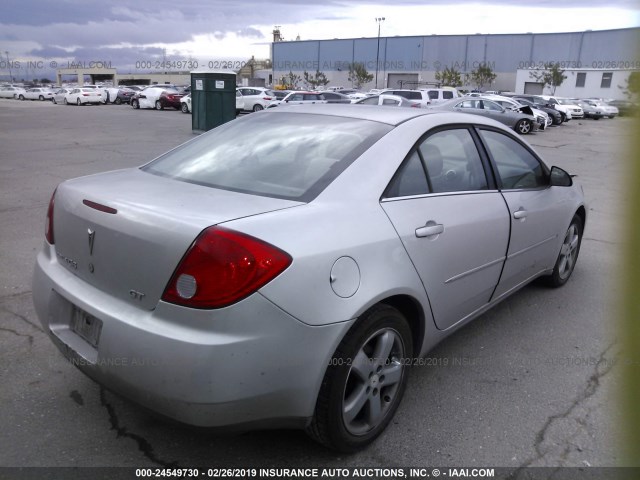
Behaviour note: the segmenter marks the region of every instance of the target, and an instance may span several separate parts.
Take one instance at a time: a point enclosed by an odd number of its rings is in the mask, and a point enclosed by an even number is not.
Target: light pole
[[[9,62],[9,52],[7,51],[5,51],[6,56],[7,60],[7,65],[9,69],[10,77],[12,85],[13,83],[13,78],[11,68],[11,66]]]
[[[378,25],[377,45],[376,62],[376,73],[375,78],[376,90],[378,87],[378,77],[379,61],[380,39],[381,24],[384,20],[385,22],[385,17],[376,17],[375,20]]]

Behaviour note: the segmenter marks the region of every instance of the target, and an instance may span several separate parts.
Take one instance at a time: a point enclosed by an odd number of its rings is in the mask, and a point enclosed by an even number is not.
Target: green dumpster
[[[236,74],[232,71],[197,71],[191,72],[192,125],[193,132],[204,132],[212,129],[235,118],[236,114],[235,104],[236,100]]]

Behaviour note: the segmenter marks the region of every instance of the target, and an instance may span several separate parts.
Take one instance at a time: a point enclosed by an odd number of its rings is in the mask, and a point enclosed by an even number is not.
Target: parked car
[[[422,108],[428,107],[431,103],[428,92],[424,90],[397,89],[396,89],[385,89],[380,93],[383,94],[396,95],[401,96],[413,102],[418,102]]]
[[[132,96],[130,103],[133,109],[148,108],[153,108],[158,110],[162,110],[167,106],[171,106],[177,109],[180,109],[180,99],[182,95],[178,93],[175,89],[162,86],[150,86]]]
[[[118,105],[123,103],[130,104],[131,100],[138,90],[134,89],[130,87],[121,87],[118,91],[115,100],[112,102]]]
[[[419,90],[424,91],[427,93],[431,105],[432,105],[456,98],[458,98],[461,96],[458,91],[454,88],[449,87],[447,88],[423,88]]]
[[[44,331],[65,357],[99,384],[152,410],[185,423],[202,426],[263,425],[304,428],[316,440],[339,451],[354,451],[372,443],[392,420],[406,388],[409,366],[449,335],[534,279],[543,276],[551,286],[560,287],[570,279],[578,257],[588,209],[581,188],[564,169],[549,167],[529,145],[499,123],[481,116],[415,108],[366,108],[347,105],[284,106],[221,125],[143,166],[64,181],[54,191],[48,208],[43,246],[37,257],[31,296]],[[514,347],[496,340],[484,347],[503,351]]]
[[[372,95],[356,101],[353,104],[364,105],[395,106],[421,108],[420,102],[415,101],[411,101],[401,96],[388,94]]]
[[[21,94],[23,94],[27,91],[23,88],[10,86],[0,87],[0,98],[12,98],[16,99]]]
[[[571,113],[571,117],[575,119],[579,119],[584,117],[584,113],[581,107],[575,104],[571,99],[567,98],[559,97],[555,97],[559,104],[568,108]]]
[[[192,112],[191,103],[191,94],[186,94],[180,99],[181,107],[181,111],[186,114]]]
[[[431,108],[485,116],[501,123],[513,129],[520,134],[528,134],[537,131],[539,126],[533,115],[529,115],[519,112],[506,109],[500,105],[486,97],[460,97],[462,98],[447,101],[439,104]]]
[[[580,100],[572,99],[574,103],[582,108],[584,113],[584,118],[591,118],[597,120],[606,116],[606,112],[604,108],[598,106],[593,102],[585,100]]]
[[[555,97],[549,96],[541,95],[536,97],[538,101],[542,101],[545,102],[553,108],[561,112],[564,116],[563,122],[567,122],[574,118],[573,113],[573,108],[569,108],[569,106],[561,104]]]
[[[539,130],[545,130],[547,126],[552,124],[551,118],[543,111],[521,103],[515,99],[498,95],[487,95],[482,98],[487,98],[494,101],[503,107],[509,109],[534,116],[539,126]]]
[[[63,104],[67,103],[65,101],[67,96],[72,90],[72,88],[60,88],[56,90],[55,90],[52,95],[51,100],[53,104]]]
[[[94,104],[99,105],[103,102],[102,93],[98,89],[90,87],[79,87],[77,88],[73,88],[70,92],[66,94],[64,101],[65,104],[77,105],[79,106],[89,104]]]
[[[510,98],[512,98],[522,104],[535,108],[544,112],[549,116],[552,121],[552,125],[559,125],[563,123],[563,115],[559,111],[545,103],[536,103],[526,99],[518,96],[515,96]],[[542,102],[542,100],[538,100],[538,102]]]
[[[638,106],[634,103],[630,101],[626,100],[613,100],[608,102],[609,105],[617,108],[620,116],[635,115],[638,111]]]
[[[165,108],[173,108],[177,110],[181,110],[181,104],[180,100],[185,95],[174,89],[164,89],[157,100],[155,102],[155,108],[158,110],[162,110]]]
[[[336,92],[330,91],[324,91],[320,93],[324,99],[329,103],[338,103],[347,104],[351,103],[351,99],[345,94]]]
[[[53,93],[52,91],[46,88],[29,88],[25,92],[17,94],[20,100],[38,100],[42,101],[47,100],[51,100]]]
[[[304,91],[292,91],[281,100],[274,100],[269,103],[268,108],[272,108],[281,105],[289,104],[289,105],[312,104],[319,104],[328,103],[324,96],[324,93]],[[245,97],[245,102],[247,101]]]
[[[190,93],[185,95],[180,99],[181,105],[181,111],[186,114],[187,113],[192,113],[192,99]],[[240,92],[236,91],[236,115],[238,115],[243,108],[244,100]]]
[[[620,113],[617,107],[613,106],[606,102],[602,100],[587,99],[586,101],[590,102],[594,105],[599,107],[603,109],[607,117],[612,119]]]
[[[275,91],[260,87],[238,87],[237,90],[243,95],[243,110],[252,111],[258,111],[267,108],[272,101],[276,99]]]

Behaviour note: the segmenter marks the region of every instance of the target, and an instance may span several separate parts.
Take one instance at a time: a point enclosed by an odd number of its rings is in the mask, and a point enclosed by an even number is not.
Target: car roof
[[[374,121],[395,126],[417,117],[428,116],[441,116],[443,123],[453,123],[457,122],[495,126],[499,128],[504,127],[500,123],[485,117],[469,114],[430,109],[406,108],[388,108],[376,105],[334,104],[314,104],[310,105],[282,105],[277,108],[268,109],[268,113],[297,113],[326,115]]]

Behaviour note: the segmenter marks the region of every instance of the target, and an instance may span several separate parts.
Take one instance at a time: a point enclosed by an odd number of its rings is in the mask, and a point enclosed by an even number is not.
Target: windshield
[[[311,201],[357,158],[380,138],[393,128],[389,125],[366,120],[309,114],[263,112],[229,122],[169,152],[143,167],[144,171],[178,180],[221,189],[306,202]]]

